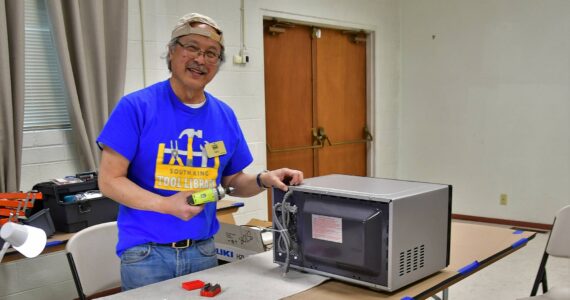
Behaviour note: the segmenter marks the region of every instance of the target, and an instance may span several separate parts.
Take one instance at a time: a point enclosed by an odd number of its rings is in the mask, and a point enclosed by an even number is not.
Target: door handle
[[[327,144],[330,146],[334,146],[352,144],[356,144],[365,143],[373,141],[373,137],[366,125],[363,130],[364,139],[344,141],[340,142],[331,142],[323,127],[312,128],[313,145],[297,146],[298,147],[281,148],[275,149],[271,147],[269,143],[266,143],[266,146],[269,153],[274,153],[296,151],[323,148]]]
[[[363,130],[363,132],[364,138],[362,139],[357,140],[353,140],[337,142],[331,142],[325,134],[325,136],[330,146],[346,145],[351,144],[359,144],[363,143],[372,142],[373,141],[373,137],[369,130],[367,126],[365,126]],[[324,134],[324,130],[323,128],[323,132]]]
[[[332,146],[332,144],[330,140],[325,132],[325,130],[323,127],[319,127],[315,129],[315,128],[312,129],[313,133],[313,139],[318,141],[318,142],[324,146],[325,142],[325,141],[330,145],[328,146]]]
[[[298,146],[297,147],[281,148],[275,149],[271,147],[269,143],[266,143],[266,146],[269,153],[274,153],[285,152],[296,151],[312,149],[316,149],[324,147],[324,141],[323,143],[324,138],[320,135],[320,128],[314,129],[316,128],[312,128],[311,131],[312,133],[313,143],[312,145]],[[329,140],[329,144],[330,146],[330,142]]]
[[[322,145],[310,145],[294,147],[287,148],[283,148],[273,149],[267,142],[266,146],[268,151],[271,153],[286,152],[303,150],[312,149],[322,148],[324,146]]]

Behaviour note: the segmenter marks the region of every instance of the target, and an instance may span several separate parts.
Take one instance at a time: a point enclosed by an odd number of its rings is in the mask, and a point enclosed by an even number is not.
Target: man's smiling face
[[[215,76],[219,68],[219,59],[216,60],[216,63],[209,63],[206,57],[206,53],[215,54],[220,54],[222,50],[220,44],[216,41],[205,36],[194,34],[189,34],[178,39],[178,43],[174,49],[170,51],[171,64],[172,78],[181,86],[185,89],[197,92],[203,91],[205,87]],[[197,23],[192,26],[210,30],[216,32],[213,28],[205,24]],[[185,49],[186,46],[189,49],[200,49],[198,54],[192,54],[191,51]]]

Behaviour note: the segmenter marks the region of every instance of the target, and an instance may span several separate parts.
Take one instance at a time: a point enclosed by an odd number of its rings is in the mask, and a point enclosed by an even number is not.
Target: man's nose
[[[193,59],[196,61],[200,62],[202,64],[206,63],[205,62],[205,52],[201,50],[197,53],[197,54],[195,58]]]

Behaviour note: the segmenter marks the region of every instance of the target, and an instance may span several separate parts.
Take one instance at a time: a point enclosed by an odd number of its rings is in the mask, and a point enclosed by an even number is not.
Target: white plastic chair
[[[109,222],[92,226],[84,229],[74,235],[67,243],[66,248],[67,256],[79,297],[82,300],[87,299],[95,295],[100,296],[112,294],[120,291],[121,282],[120,277],[120,261],[115,252],[115,248],[118,238],[118,231],[116,222]]]
[[[547,244],[531,293],[531,297],[517,299],[520,300],[566,300],[570,299],[570,286],[559,286],[548,289],[546,274],[546,264],[549,256],[566,258],[570,258],[570,205],[568,205],[559,210],[556,216],[553,224],[553,228],[550,234]],[[537,295],[538,287],[542,284],[543,295]],[[570,283],[570,277],[568,281]]]

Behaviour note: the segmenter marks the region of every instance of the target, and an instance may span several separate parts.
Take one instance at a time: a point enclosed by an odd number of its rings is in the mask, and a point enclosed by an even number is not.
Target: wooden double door
[[[302,170],[306,178],[336,173],[366,176],[367,143],[372,139],[367,129],[366,104],[366,36],[361,33],[291,24],[278,23],[267,19],[264,23],[264,39],[267,158],[269,170],[286,167]]]

